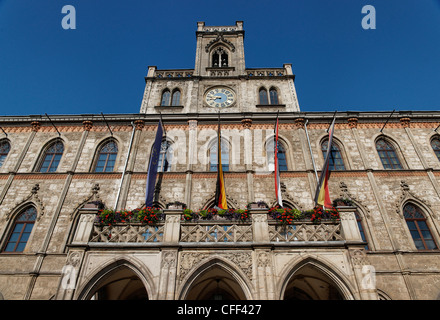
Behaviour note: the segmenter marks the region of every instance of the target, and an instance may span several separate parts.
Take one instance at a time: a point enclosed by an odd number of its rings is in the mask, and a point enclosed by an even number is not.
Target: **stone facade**
[[[211,147],[217,136],[218,120],[220,116],[222,137],[229,147],[225,181],[229,208],[244,209],[249,203],[263,201],[271,206],[276,204],[273,170],[269,168],[267,146],[273,138],[275,119],[280,118],[279,137],[285,151],[287,169],[280,174],[284,206],[301,210],[313,209],[317,178],[325,161],[321,147],[334,113],[300,112],[295,90],[291,63],[279,68],[248,69],[244,65],[243,22],[237,22],[235,26],[210,27],[198,22],[195,69],[189,70],[161,70],[149,66],[140,114],[51,116],[51,121],[44,117],[0,117],[0,125],[6,133],[0,136],[0,142],[9,142],[10,148],[0,168],[0,294],[7,300],[54,299],[204,299],[219,295],[232,299],[438,299],[440,292],[439,246],[440,242],[440,162],[430,142],[439,136],[436,131],[440,118],[439,112],[340,112],[336,114],[334,140],[338,147],[346,170],[332,170],[329,186],[331,197],[349,199],[351,205],[339,207],[341,221],[314,224],[304,220],[283,230],[268,214],[268,209],[250,209],[247,223],[221,220],[189,222],[182,220],[182,210],[169,208],[170,203],[181,202],[195,211],[211,207],[214,199],[217,173],[209,168]],[[155,226],[130,224],[108,227],[95,224],[97,202],[115,210],[140,208],[144,205],[148,163],[159,119],[163,120],[166,136],[172,147],[172,161],[168,171],[159,173],[156,186],[155,205],[163,209],[165,219]],[[416,205],[421,211],[437,248],[433,250],[420,250],[416,246],[402,210],[407,204]],[[36,217],[24,250],[12,252],[6,250],[20,215],[28,207],[36,208]],[[109,138],[117,144],[117,154],[112,172],[96,172],[97,151]],[[236,99],[232,105],[220,109],[207,105],[206,91],[218,86],[225,86],[235,91]],[[39,172],[46,148],[54,141],[62,141],[64,150],[55,172]],[[381,137],[390,141],[401,164],[401,169],[385,169],[375,145]],[[259,89],[277,89],[278,104],[260,104]],[[212,66],[212,51],[221,48],[228,54],[228,65],[222,68]],[[176,87],[180,92],[179,104],[160,106],[166,88],[172,93]]]

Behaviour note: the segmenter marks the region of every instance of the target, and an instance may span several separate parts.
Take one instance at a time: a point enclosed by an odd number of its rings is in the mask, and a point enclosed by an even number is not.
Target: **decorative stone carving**
[[[250,129],[252,125],[252,119],[242,119],[241,122],[244,129]]]
[[[358,118],[354,117],[348,119],[348,123],[350,128],[357,128],[358,122]]]
[[[176,259],[177,259],[176,255],[178,255],[174,252],[164,252],[162,256],[162,260],[161,265],[162,263],[162,268],[166,268],[173,267],[176,263]]]
[[[40,122],[36,121],[32,121],[34,122],[31,122],[32,130],[33,131],[38,132],[41,127],[41,126]]]
[[[73,251],[72,253],[71,251],[67,259],[67,265],[70,265],[74,267],[78,267],[81,261],[82,257],[82,253],[77,251]]]
[[[91,130],[93,126],[93,122],[91,121],[90,121],[86,120],[88,121],[83,121],[83,127],[85,131],[89,131]]]
[[[15,208],[17,208],[23,206],[26,202],[30,202],[34,203],[37,207],[37,213],[38,211],[37,219],[35,220],[39,221],[41,217],[44,213],[44,206],[38,195],[39,188],[40,190],[39,184],[35,184],[32,188],[30,194],[25,198],[15,204]],[[6,215],[6,221],[8,221],[13,211],[12,211],[8,213]]]
[[[409,128],[410,126],[410,118],[408,117],[403,117],[405,118],[400,118],[400,122],[402,127],[405,128]]]
[[[140,131],[144,128],[145,124],[144,120],[136,120],[135,122],[134,120],[135,128],[135,129]]]
[[[367,259],[366,253],[364,249],[350,249],[349,252],[351,260],[354,266],[360,266],[368,264]]]
[[[296,118],[295,121],[295,127],[298,128],[304,128],[305,124],[305,119],[303,118]]]

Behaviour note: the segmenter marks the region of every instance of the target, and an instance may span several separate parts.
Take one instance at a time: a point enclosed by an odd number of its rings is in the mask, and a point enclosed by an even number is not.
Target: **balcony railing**
[[[202,220],[194,222],[189,222],[182,220],[182,210],[164,210],[165,219],[156,225],[148,225],[137,223],[107,225],[97,224],[95,221],[97,210],[83,209],[71,244],[93,244],[98,247],[100,243],[113,244],[131,243],[172,244],[203,243],[207,244],[214,243],[266,243],[271,244],[282,243],[295,245],[295,243],[303,245],[307,243],[324,244],[333,242],[356,242],[363,243],[360,234],[354,213],[355,208],[348,207],[340,210],[340,221],[324,220],[319,223],[313,223],[309,221],[296,221],[290,225],[281,225],[275,221],[269,219],[268,210],[251,210],[249,221],[239,221],[220,219],[209,221]]]

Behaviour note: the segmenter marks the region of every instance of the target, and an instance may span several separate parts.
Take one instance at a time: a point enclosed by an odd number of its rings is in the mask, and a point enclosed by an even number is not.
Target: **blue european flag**
[[[162,140],[163,136],[163,129],[161,120],[160,119],[158,126],[155,140],[152,149],[149,162],[147,174],[146,193],[146,201],[145,203],[146,207],[152,207],[157,174],[158,164],[161,147]]]

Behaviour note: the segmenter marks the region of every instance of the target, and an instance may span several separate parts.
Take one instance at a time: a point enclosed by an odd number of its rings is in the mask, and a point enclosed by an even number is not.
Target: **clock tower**
[[[294,82],[295,77],[292,71],[292,65],[288,63],[279,68],[247,68],[245,65],[243,21],[236,21],[235,25],[229,26],[206,26],[204,22],[197,22],[195,65],[193,69],[159,69],[155,66],[148,67],[148,72],[145,78],[146,82],[140,113],[154,114],[161,113],[186,114],[227,113],[290,112],[299,112],[299,107]]]

